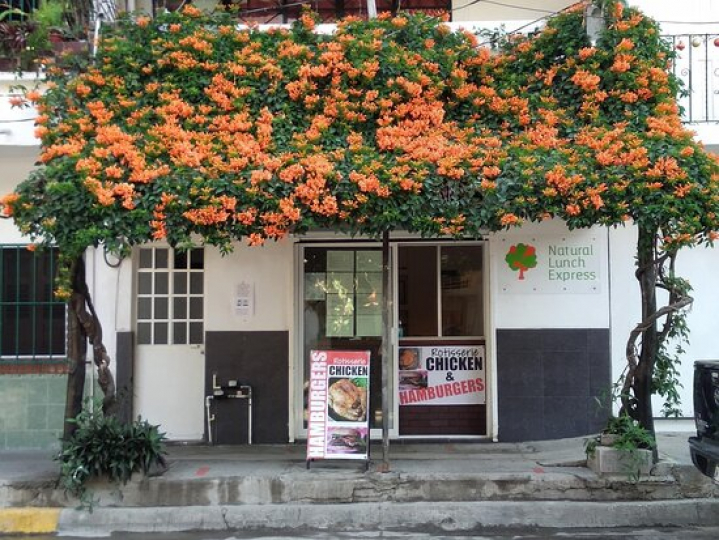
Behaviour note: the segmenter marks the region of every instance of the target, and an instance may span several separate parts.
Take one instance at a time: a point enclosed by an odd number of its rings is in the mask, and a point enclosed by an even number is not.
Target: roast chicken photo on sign
[[[400,370],[413,370],[419,368],[419,350],[415,348],[404,348],[400,350],[399,362]]]
[[[337,380],[329,386],[329,392],[328,403],[330,410],[330,415],[339,420],[360,421],[364,421],[366,416],[366,411],[367,395],[366,388],[357,386],[352,380],[345,378]]]

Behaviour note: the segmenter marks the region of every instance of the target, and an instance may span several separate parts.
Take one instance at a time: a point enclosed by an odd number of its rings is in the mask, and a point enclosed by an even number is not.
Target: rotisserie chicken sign
[[[368,411],[370,355],[369,351],[311,351],[308,405],[309,412],[307,446],[307,461],[322,459],[368,459],[369,437]]]
[[[486,399],[485,388],[485,349],[483,345],[434,345],[422,346],[399,347],[399,371],[398,400],[400,406],[417,405],[463,405],[484,404]]]

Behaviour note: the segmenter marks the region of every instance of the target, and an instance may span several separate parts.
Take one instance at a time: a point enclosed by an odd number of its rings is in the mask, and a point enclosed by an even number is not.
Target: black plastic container
[[[702,473],[719,481],[719,360],[704,360],[695,362],[693,392],[694,408],[697,436],[689,438],[690,451],[693,463]]]

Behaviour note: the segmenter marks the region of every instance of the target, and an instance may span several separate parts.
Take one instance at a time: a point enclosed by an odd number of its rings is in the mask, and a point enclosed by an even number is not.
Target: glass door
[[[380,249],[369,247],[339,247],[301,246],[302,329],[303,387],[304,400],[302,429],[306,429],[309,379],[310,350],[370,350],[370,389],[366,412],[372,428],[381,428],[381,368],[382,304],[383,300],[382,281],[382,254]]]
[[[453,243],[440,245],[408,244],[398,246],[397,288],[399,340],[398,379],[397,395],[400,436],[481,436],[487,433],[485,342],[484,335],[483,260],[482,245]]]

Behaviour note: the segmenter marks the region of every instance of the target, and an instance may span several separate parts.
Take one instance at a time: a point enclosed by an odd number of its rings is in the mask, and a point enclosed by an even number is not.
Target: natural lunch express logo
[[[505,257],[505,260],[512,271],[518,271],[519,273],[518,279],[524,280],[524,272],[537,266],[537,259],[535,247],[528,244],[520,243],[511,246]]]
[[[504,258],[510,271],[501,271],[502,291],[507,292],[568,293],[599,293],[600,255],[595,237],[573,239],[569,243],[566,238],[550,238],[538,240],[533,239],[532,243],[518,242],[511,244]],[[533,270],[531,275],[527,275],[528,270]]]

